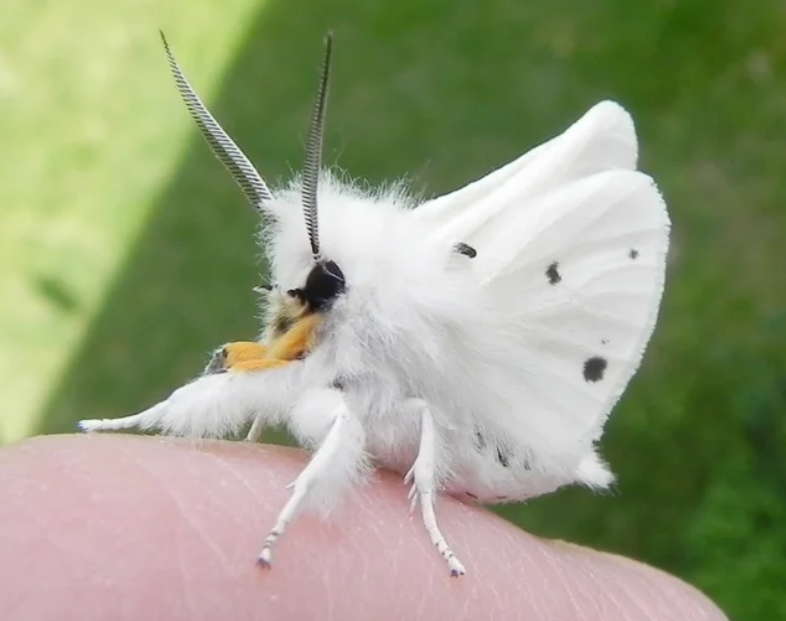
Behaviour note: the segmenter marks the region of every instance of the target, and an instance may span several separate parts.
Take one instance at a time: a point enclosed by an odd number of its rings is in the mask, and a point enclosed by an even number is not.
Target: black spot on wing
[[[475,433],[475,445],[478,451],[483,451],[486,447],[486,442],[485,438],[480,430],[476,428]]]
[[[584,362],[583,369],[583,377],[588,382],[597,382],[603,379],[604,373],[608,365],[607,360],[599,356],[594,356],[589,358]]]
[[[503,467],[508,468],[510,465],[509,457],[507,453],[503,448],[498,446],[496,450],[496,459]]]
[[[547,268],[545,273],[551,285],[555,285],[559,283],[562,279],[562,278],[558,270],[560,264],[556,261],[553,261]]]
[[[609,340],[607,339],[602,339],[601,342],[603,345],[607,345],[609,342]]]
[[[471,246],[465,243],[461,242],[454,246],[454,251],[460,254],[462,254],[470,258],[475,258],[477,255],[477,251]]]
[[[639,251],[636,249],[631,249],[629,252],[629,258],[633,260],[637,259],[639,255]]]

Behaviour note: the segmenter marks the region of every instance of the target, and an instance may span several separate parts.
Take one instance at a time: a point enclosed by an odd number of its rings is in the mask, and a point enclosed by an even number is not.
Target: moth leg
[[[265,540],[257,562],[265,567],[270,567],[273,547],[300,511],[307,505],[324,509],[336,500],[341,491],[352,483],[362,473],[364,464],[364,436],[361,424],[348,408],[341,392],[335,389],[324,389],[310,394],[304,401],[304,405],[296,406],[292,423],[296,435],[304,434],[311,435],[324,425],[325,417],[318,412],[330,408],[328,419],[329,429],[308,464],[288,488],[293,490],[291,497],[280,512],[274,525]]]
[[[82,420],[77,423],[79,427],[83,432],[108,431],[115,431],[126,430],[136,428],[144,428],[148,421],[157,420],[160,416],[167,404],[167,401],[163,401],[137,414],[115,419],[102,419]]]
[[[270,424],[279,423],[278,414],[292,396],[286,382],[282,382],[280,376],[267,373],[241,373],[229,371],[224,373],[205,375],[177,389],[166,399],[142,412],[124,418],[80,421],[79,425],[83,431],[114,431],[136,427],[143,430],[157,428],[168,434],[196,437],[222,437],[235,433],[256,415]]]
[[[405,477],[405,483],[413,483],[408,497],[412,500],[412,509],[420,501],[423,522],[432,543],[449,566],[451,576],[460,576],[466,573],[464,566],[455,555],[442,534],[437,524],[435,512],[435,494],[436,436],[432,416],[427,404],[420,399],[413,399],[407,404],[411,407],[415,407],[421,411],[421,437],[418,455],[413,465]]]
[[[264,430],[266,425],[266,421],[264,417],[256,417],[253,422],[252,425],[247,434],[245,441],[250,442],[258,442]]]

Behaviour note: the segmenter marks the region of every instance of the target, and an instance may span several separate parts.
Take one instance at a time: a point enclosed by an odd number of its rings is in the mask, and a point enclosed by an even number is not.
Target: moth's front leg
[[[288,384],[275,372],[244,372],[228,371],[224,373],[205,375],[177,389],[166,399],[146,410],[134,415],[117,419],[83,420],[79,424],[83,431],[113,431],[137,428],[145,430],[155,428],[169,434],[202,437],[221,437],[235,433],[256,415],[269,425],[278,424],[278,415],[291,396],[285,392]]]
[[[311,392],[305,396],[292,412],[291,429],[305,445],[319,438],[318,447],[308,464],[288,488],[293,490],[291,496],[279,514],[273,527],[264,541],[258,560],[261,565],[269,567],[271,563],[272,549],[287,527],[306,505],[324,512],[340,497],[343,491],[358,481],[365,469],[365,435],[361,423],[348,407],[342,392],[336,389],[325,389]]]
[[[452,576],[460,576],[466,573],[463,565],[454,554],[441,532],[437,524],[434,507],[435,503],[436,437],[433,420],[428,404],[419,399],[411,399],[404,405],[420,412],[421,418],[421,436],[418,454],[414,464],[405,477],[405,483],[413,483],[409,496],[412,501],[412,508],[420,501],[423,524],[432,542],[448,565]]]

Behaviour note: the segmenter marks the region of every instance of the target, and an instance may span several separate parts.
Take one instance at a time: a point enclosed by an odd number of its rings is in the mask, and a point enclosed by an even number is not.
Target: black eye
[[[471,246],[467,244],[462,242],[455,245],[453,249],[456,253],[462,254],[470,258],[475,258],[477,255],[477,251]]]
[[[328,308],[337,296],[344,292],[346,288],[344,273],[334,261],[328,261],[316,264],[307,277],[305,286],[302,290],[303,299],[315,310],[324,310]]]

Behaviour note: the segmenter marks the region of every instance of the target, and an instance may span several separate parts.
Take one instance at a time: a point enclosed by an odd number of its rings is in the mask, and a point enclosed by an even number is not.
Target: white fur
[[[307,478],[318,504],[335,502],[339,491],[359,481],[369,458],[379,465],[412,475],[427,525],[433,514],[433,493],[438,490],[487,502],[526,499],[575,483],[601,489],[614,480],[595,450],[605,420],[637,368],[656,321],[665,273],[669,220],[663,200],[649,177],[635,171],[638,144],[630,116],[616,104],[602,101],[563,134],[466,188],[418,206],[397,186],[371,194],[324,171],[318,193],[321,254],[343,268],[348,288],[328,314],[319,346],[304,360],[286,368],[243,375],[229,373],[201,378],[174,393],[167,402],[129,420],[130,424],[199,436],[228,434],[255,419],[254,436],[263,425],[285,421],[305,446],[318,449]],[[276,223],[262,234],[274,284],[284,290],[301,286],[313,263],[303,218],[298,181],[279,191],[262,208]],[[595,355],[608,361],[602,381],[586,381],[582,365]],[[457,242],[469,243],[478,253],[474,259],[451,252]],[[284,526],[306,494],[302,481],[289,507]],[[561,282],[551,285],[546,268],[557,261]],[[434,520],[428,533],[445,557],[438,529]],[[267,544],[261,560],[269,562],[271,548]],[[101,422],[88,421],[87,428],[102,429]],[[336,380],[343,387],[340,392],[330,388]]]

